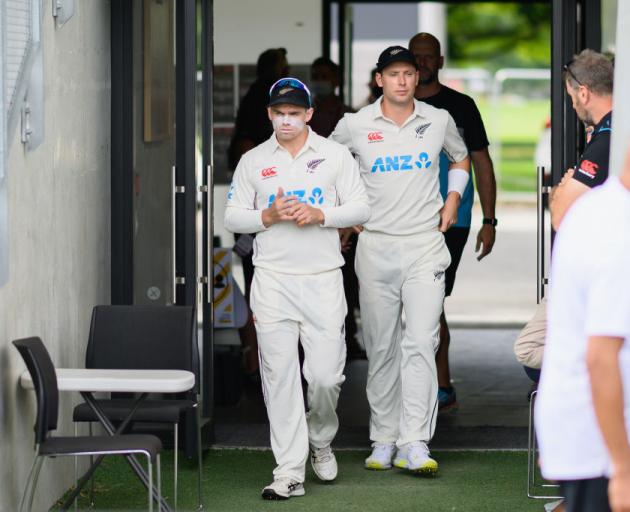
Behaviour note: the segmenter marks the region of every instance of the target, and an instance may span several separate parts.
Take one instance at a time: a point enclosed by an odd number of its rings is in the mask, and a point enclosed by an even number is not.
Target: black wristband
[[[496,218],[483,218],[482,223],[482,224],[486,225],[486,224],[496,227],[498,222]]]

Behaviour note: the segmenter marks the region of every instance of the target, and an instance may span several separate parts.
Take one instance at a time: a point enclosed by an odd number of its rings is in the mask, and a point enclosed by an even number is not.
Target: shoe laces
[[[279,477],[275,479],[274,480],[273,484],[276,485],[281,485],[286,487],[290,489],[296,487],[300,483],[295,480],[289,477]]]
[[[393,451],[393,445],[386,443],[375,442],[372,444],[373,450],[374,448],[373,455],[374,457],[379,458],[391,455]]]
[[[409,443],[407,453],[408,459],[415,458],[419,458],[424,459],[429,458],[430,452],[425,442],[418,441],[414,441]]]
[[[321,463],[327,462],[331,460],[333,456],[332,450],[330,446],[327,446],[323,448],[316,448],[312,449],[312,455],[316,462]]]

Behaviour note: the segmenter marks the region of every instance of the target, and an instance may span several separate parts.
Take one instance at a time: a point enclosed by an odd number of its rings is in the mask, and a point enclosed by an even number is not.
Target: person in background
[[[439,70],[443,68],[444,59],[438,39],[430,33],[418,33],[409,42],[409,49],[415,56],[419,69],[420,78],[415,93],[415,98],[435,107],[447,110],[454,120],[458,130],[466,144],[472,164],[483,214],[482,224],[477,235],[476,250],[479,254],[477,259],[481,260],[491,252],[495,242],[497,220],[495,216],[496,196],[496,183],[493,166],[488,150],[489,143],[481,116],[474,100],[470,97],[446,86],[439,81]],[[445,242],[451,256],[451,263],[446,271],[445,280],[445,297],[450,296],[454,286],[456,274],[470,231],[474,193],[473,180],[470,180],[461,200],[455,225],[444,233]],[[436,355],[436,361],[438,376],[438,400],[440,412],[446,412],[457,407],[456,393],[451,381],[448,353],[450,344],[450,330],[443,310],[440,319],[440,345]],[[449,161],[443,152],[440,156],[440,191],[444,199],[447,193]]]

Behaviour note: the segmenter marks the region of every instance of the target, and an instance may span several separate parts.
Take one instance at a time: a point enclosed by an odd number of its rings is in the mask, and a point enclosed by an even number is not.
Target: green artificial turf
[[[271,480],[274,463],[271,451],[235,450],[213,450],[205,454],[203,481],[205,511],[266,511],[270,510],[331,512],[336,511],[393,511],[467,511],[542,511],[542,501],[527,499],[526,494],[526,452],[435,452],[434,456],[440,464],[440,472],[436,478],[419,477],[398,469],[377,472],[365,470],[362,465],[368,451],[338,451],[339,476],[333,484],[320,483],[308,466],[304,497],[296,497],[284,502],[268,502],[261,499],[260,490]],[[111,457],[104,461],[96,476],[95,510],[136,510],[146,508],[146,492],[121,457]],[[193,510],[197,496],[197,478],[195,462],[185,461],[180,470],[179,510]],[[172,452],[166,451],[163,455],[163,493],[172,504]],[[87,506],[87,499],[83,495],[79,502],[81,510]]]

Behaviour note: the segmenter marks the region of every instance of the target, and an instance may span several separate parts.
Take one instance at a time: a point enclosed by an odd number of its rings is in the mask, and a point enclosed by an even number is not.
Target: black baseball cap
[[[388,66],[396,62],[403,62],[411,64],[417,69],[418,69],[417,63],[415,58],[411,51],[404,47],[400,46],[390,46],[383,51],[380,55],[377,63],[376,68],[379,73],[383,71]]]
[[[302,82],[296,78],[286,77],[279,80],[272,85],[269,92],[270,99],[268,106],[280,104],[290,104],[302,107],[308,109],[312,107],[311,95],[307,86]]]

